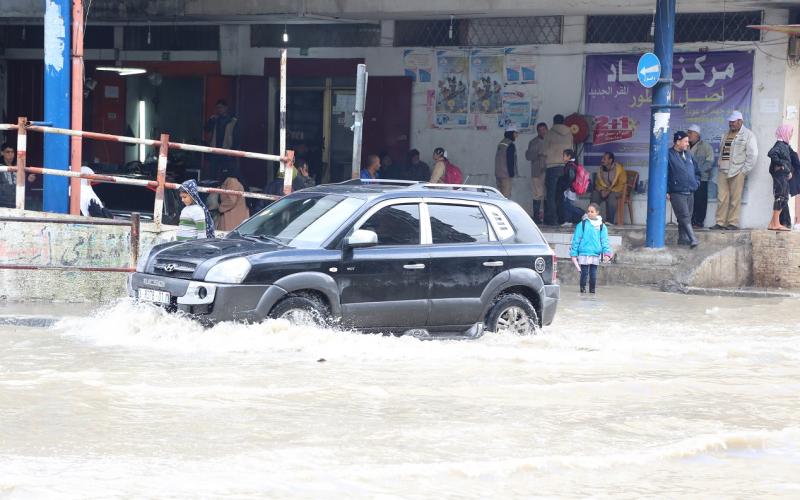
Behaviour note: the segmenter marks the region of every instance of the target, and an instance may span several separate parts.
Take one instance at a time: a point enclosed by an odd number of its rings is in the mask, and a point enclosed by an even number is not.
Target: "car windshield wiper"
[[[272,236],[261,234],[258,235],[250,234],[245,235],[237,232],[238,235],[246,239],[252,240],[265,241],[265,240],[276,244],[282,246],[288,246],[277,238]]]

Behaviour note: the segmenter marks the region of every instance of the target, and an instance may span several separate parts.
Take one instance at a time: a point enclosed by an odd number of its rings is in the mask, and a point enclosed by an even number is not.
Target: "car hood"
[[[225,239],[203,239],[169,243],[154,247],[147,264],[147,271],[156,274],[181,278],[203,277],[209,268],[223,260],[274,251],[283,248],[274,243],[248,240],[237,238],[227,238]],[[172,265],[167,270],[167,265]]]

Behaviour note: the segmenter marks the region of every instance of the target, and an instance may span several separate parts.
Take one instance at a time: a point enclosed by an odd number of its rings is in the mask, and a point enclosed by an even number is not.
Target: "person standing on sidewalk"
[[[717,181],[718,187],[718,205],[716,213],[716,223],[711,229],[724,229],[735,230],[739,229],[740,213],[742,197],[746,176],[753,170],[757,161],[758,149],[755,134],[743,125],[743,114],[734,110],[728,119],[729,125],[729,132],[724,136],[720,147],[719,170]]]
[[[553,126],[548,131],[545,137],[546,166],[547,166],[545,181],[546,188],[544,221],[546,225],[558,225],[559,208],[562,198],[562,194],[559,190],[559,182],[564,173],[563,151],[569,149],[573,149],[573,137],[571,129],[565,125],[563,115],[558,114],[553,117]]]
[[[700,185],[694,196],[694,209],[692,215],[692,226],[695,228],[704,228],[707,214],[708,196],[708,191],[711,172],[713,170],[714,154],[712,146],[701,139],[701,128],[695,124],[691,124],[687,132],[690,145],[690,150],[700,173]]]
[[[514,142],[518,135],[517,128],[515,125],[508,125],[505,130],[504,137],[500,142],[497,147],[495,159],[495,168],[496,184],[498,189],[506,198],[511,199],[513,178],[517,176],[518,172],[517,167],[517,154],[516,147]]]
[[[674,143],[669,152],[668,163],[668,196],[670,200],[678,222],[679,233],[678,244],[688,245],[692,248],[697,247],[699,243],[693,231],[691,220],[693,210],[694,192],[698,189],[700,182],[700,173],[689,149],[689,140],[687,134],[681,130],[674,134]]]
[[[547,168],[546,161],[546,155],[544,139],[548,129],[547,123],[542,122],[537,125],[537,136],[530,141],[525,155],[526,159],[530,161],[531,167],[532,197],[532,218],[538,224],[543,223],[543,208],[542,204],[545,199],[545,177]]]

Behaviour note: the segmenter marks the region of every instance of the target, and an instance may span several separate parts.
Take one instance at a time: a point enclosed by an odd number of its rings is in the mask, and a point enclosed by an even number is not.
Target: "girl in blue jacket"
[[[580,272],[580,292],[585,294],[587,278],[589,282],[589,293],[595,294],[597,270],[602,257],[607,263],[612,257],[612,250],[609,244],[608,231],[599,214],[599,206],[592,202],[588,207],[582,221],[577,224],[572,240],[570,254],[573,262]]]

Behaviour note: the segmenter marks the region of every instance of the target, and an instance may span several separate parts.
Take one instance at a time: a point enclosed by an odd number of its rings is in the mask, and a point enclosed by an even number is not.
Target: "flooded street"
[[[429,341],[292,327],[282,321],[249,326],[221,325],[209,330],[151,308],[122,303],[106,312],[63,320],[50,328],[0,327],[0,498],[260,497],[283,498],[471,498],[581,496],[637,498],[647,495],[705,497],[800,497],[800,313],[796,299],[717,298],[666,294],[645,289],[601,288],[598,298],[583,298],[566,286],[554,325],[531,337],[489,334],[476,341]]]

